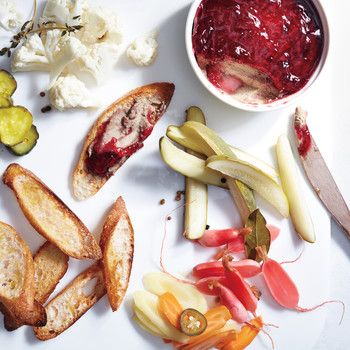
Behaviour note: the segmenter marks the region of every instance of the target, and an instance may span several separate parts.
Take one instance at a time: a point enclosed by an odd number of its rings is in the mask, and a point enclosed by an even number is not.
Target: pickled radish
[[[232,318],[236,321],[240,323],[243,323],[248,322],[249,319],[247,310],[241,302],[232,291],[232,290],[222,284],[218,283],[215,287],[219,288],[220,294],[220,299],[223,305],[227,307],[231,314]]]
[[[267,257],[262,266],[262,271],[264,279],[269,290],[276,302],[285,308],[294,309],[298,306],[299,300],[299,293],[296,286],[292,280],[286,272],[278,262]]]
[[[252,231],[251,230],[250,228],[244,228],[240,229],[228,228],[230,229],[216,230],[206,230],[204,234],[198,241],[198,243],[205,247],[219,247],[226,244],[240,236],[245,236],[243,235],[248,234]]]
[[[229,287],[244,306],[249,312],[255,313],[257,306],[258,300],[252,291],[250,287],[244,280],[240,273],[236,269],[231,266],[229,258],[225,257],[223,262],[225,269],[225,274],[228,287]]]
[[[234,253],[241,253],[245,251],[244,242],[244,236],[241,235],[229,242],[228,241],[227,248],[223,255],[225,254]],[[265,226],[269,229],[271,237],[271,241],[273,241],[277,239],[280,233],[280,229],[277,227],[273,225],[268,224]]]
[[[211,261],[213,262],[208,262],[199,264],[194,267],[192,271],[193,277],[201,279],[207,277],[217,277],[224,276],[224,269],[221,261]]]
[[[211,262],[203,263],[199,264],[194,267],[192,272],[194,277],[201,279],[207,277],[219,277],[225,275],[225,270],[223,265],[221,261],[213,261]],[[233,261],[229,262],[230,266],[238,270],[242,277],[247,278],[253,277],[259,274],[261,270],[260,264],[253,260],[249,259],[245,259],[238,261]]]
[[[218,283],[225,285],[227,285],[227,282],[225,277],[207,277],[201,279],[196,282],[196,288],[202,293],[206,295],[215,296],[219,296],[220,292],[220,291],[217,286]]]

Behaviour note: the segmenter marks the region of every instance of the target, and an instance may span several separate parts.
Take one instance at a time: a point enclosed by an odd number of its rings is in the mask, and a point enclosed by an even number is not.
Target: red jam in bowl
[[[200,68],[204,71],[211,83],[224,92],[231,94],[245,102],[252,103],[266,103],[292,95],[302,89],[308,82],[319,64],[323,48],[323,30],[320,18],[313,4],[306,0],[203,0],[197,10],[194,22],[192,36],[193,50]]]

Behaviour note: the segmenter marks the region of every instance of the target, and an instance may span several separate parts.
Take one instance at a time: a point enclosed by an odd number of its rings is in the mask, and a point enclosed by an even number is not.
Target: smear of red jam
[[[143,147],[143,142],[151,133],[153,129],[155,121],[151,116],[150,112],[147,117],[147,119],[151,124],[146,128],[140,132],[138,140],[134,143],[125,148],[118,148],[116,145],[117,140],[114,136],[107,144],[103,144],[103,137],[110,120],[107,121],[99,127],[93,148],[90,155],[86,160],[86,165],[89,172],[102,177],[108,176],[110,168],[116,165],[122,158],[130,156]],[[126,135],[132,131],[131,129],[126,131]]]
[[[254,68],[267,75],[279,93],[279,98],[295,93],[306,85],[319,63],[323,46],[323,31],[319,15],[311,3],[305,0],[203,0],[197,11],[193,29],[193,49],[200,66],[202,57],[210,66],[228,59]],[[213,81],[213,85],[218,85]]]
[[[310,132],[308,127],[306,123],[301,124],[299,123],[295,123],[294,127],[297,138],[299,142],[298,149],[299,154],[303,157],[305,157],[310,149],[311,147],[312,142]]]

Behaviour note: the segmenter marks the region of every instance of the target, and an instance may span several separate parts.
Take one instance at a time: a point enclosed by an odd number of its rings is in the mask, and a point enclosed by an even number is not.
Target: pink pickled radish
[[[296,286],[292,280],[287,273],[278,262],[267,257],[262,266],[262,273],[267,286],[275,301],[285,308],[294,309],[298,308],[299,298],[299,293]]]
[[[280,228],[277,227],[273,225],[269,224],[266,225],[266,226],[270,232],[271,237],[271,241],[273,241],[277,239],[280,233]]]
[[[219,289],[220,293],[219,293],[221,301],[222,304],[227,307],[231,314],[232,318],[236,321],[240,323],[248,322],[249,318],[248,313],[244,306],[243,305],[231,290],[227,287],[219,283],[218,282],[217,286]]]
[[[198,243],[205,247],[219,247],[226,244],[235,239],[239,236],[245,236],[243,235],[248,234],[252,231],[251,230],[250,228],[246,228],[238,229],[228,228],[230,229],[216,230],[206,230],[204,234],[198,241]]]
[[[193,276],[200,279],[207,277],[211,277],[224,276],[224,269],[222,263],[219,261],[211,261],[213,262],[208,262],[199,264],[194,267],[192,271]]]
[[[224,258],[223,262],[225,269],[225,274],[228,286],[248,311],[255,313],[257,306],[258,300],[252,291],[250,287],[244,280],[241,275],[236,269],[232,267],[228,258]]]
[[[244,240],[245,240],[243,236],[240,236],[236,238],[238,239],[233,240],[227,244],[227,248],[226,252],[229,253],[239,253],[244,252],[245,248],[244,244]]]
[[[244,235],[239,235],[241,236],[237,236],[237,238],[231,241],[227,244],[226,254],[231,253],[239,253],[244,252],[245,249],[244,244]],[[271,237],[271,241],[273,241],[279,236],[280,230],[279,228],[273,225],[268,224],[267,227],[269,229]]]
[[[218,283],[227,286],[227,282],[225,277],[207,277],[201,279],[197,281],[195,285],[198,290],[205,295],[218,296],[220,295],[220,291],[218,287],[217,288]]]
[[[261,267],[259,263],[254,260],[250,259],[242,259],[244,260],[236,261],[231,261],[228,263],[230,267],[236,269],[243,278],[250,278],[256,276],[261,273]]]
[[[193,276],[200,279],[208,277],[219,277],[225,275],[225,270],[223,266],[221,261],[211,261],[213,262],[202,263],[198,265],[193,268]],[[259,264],[255,261],[250,259],[246,259],[238,261],[233,261],[229,262],[230,266],[238,270],[242,277],[247,278],[253,277],[257,275],[261,272],[261,268]]]

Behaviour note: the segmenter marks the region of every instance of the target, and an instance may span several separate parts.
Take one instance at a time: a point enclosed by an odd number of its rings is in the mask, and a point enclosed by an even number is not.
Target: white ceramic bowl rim
[[[185,37],[186,45],[186,49],[190,63],[196,75],[203,85],[216,97],[227,104],[242,110],[255,112],[270,111],[289,105],[306,92],[319,76],[325,64],[328,55],[329,49],[330,35],[328,21],[324,9],[319,0],[305,0],[311,2],[314,6],[319,15],[323,29],[323,48],[319,64],[308,82],[303,88],[294,94],[281,99],[264,104],[250,104],[241,102],[235,99],[231,96],[219,90],[212,84],[210,82],[200,68],[197,62],[193,51],[192,36],[193,24],[197,10],[202,0],[195,0],[191,6],[187,19]]]

